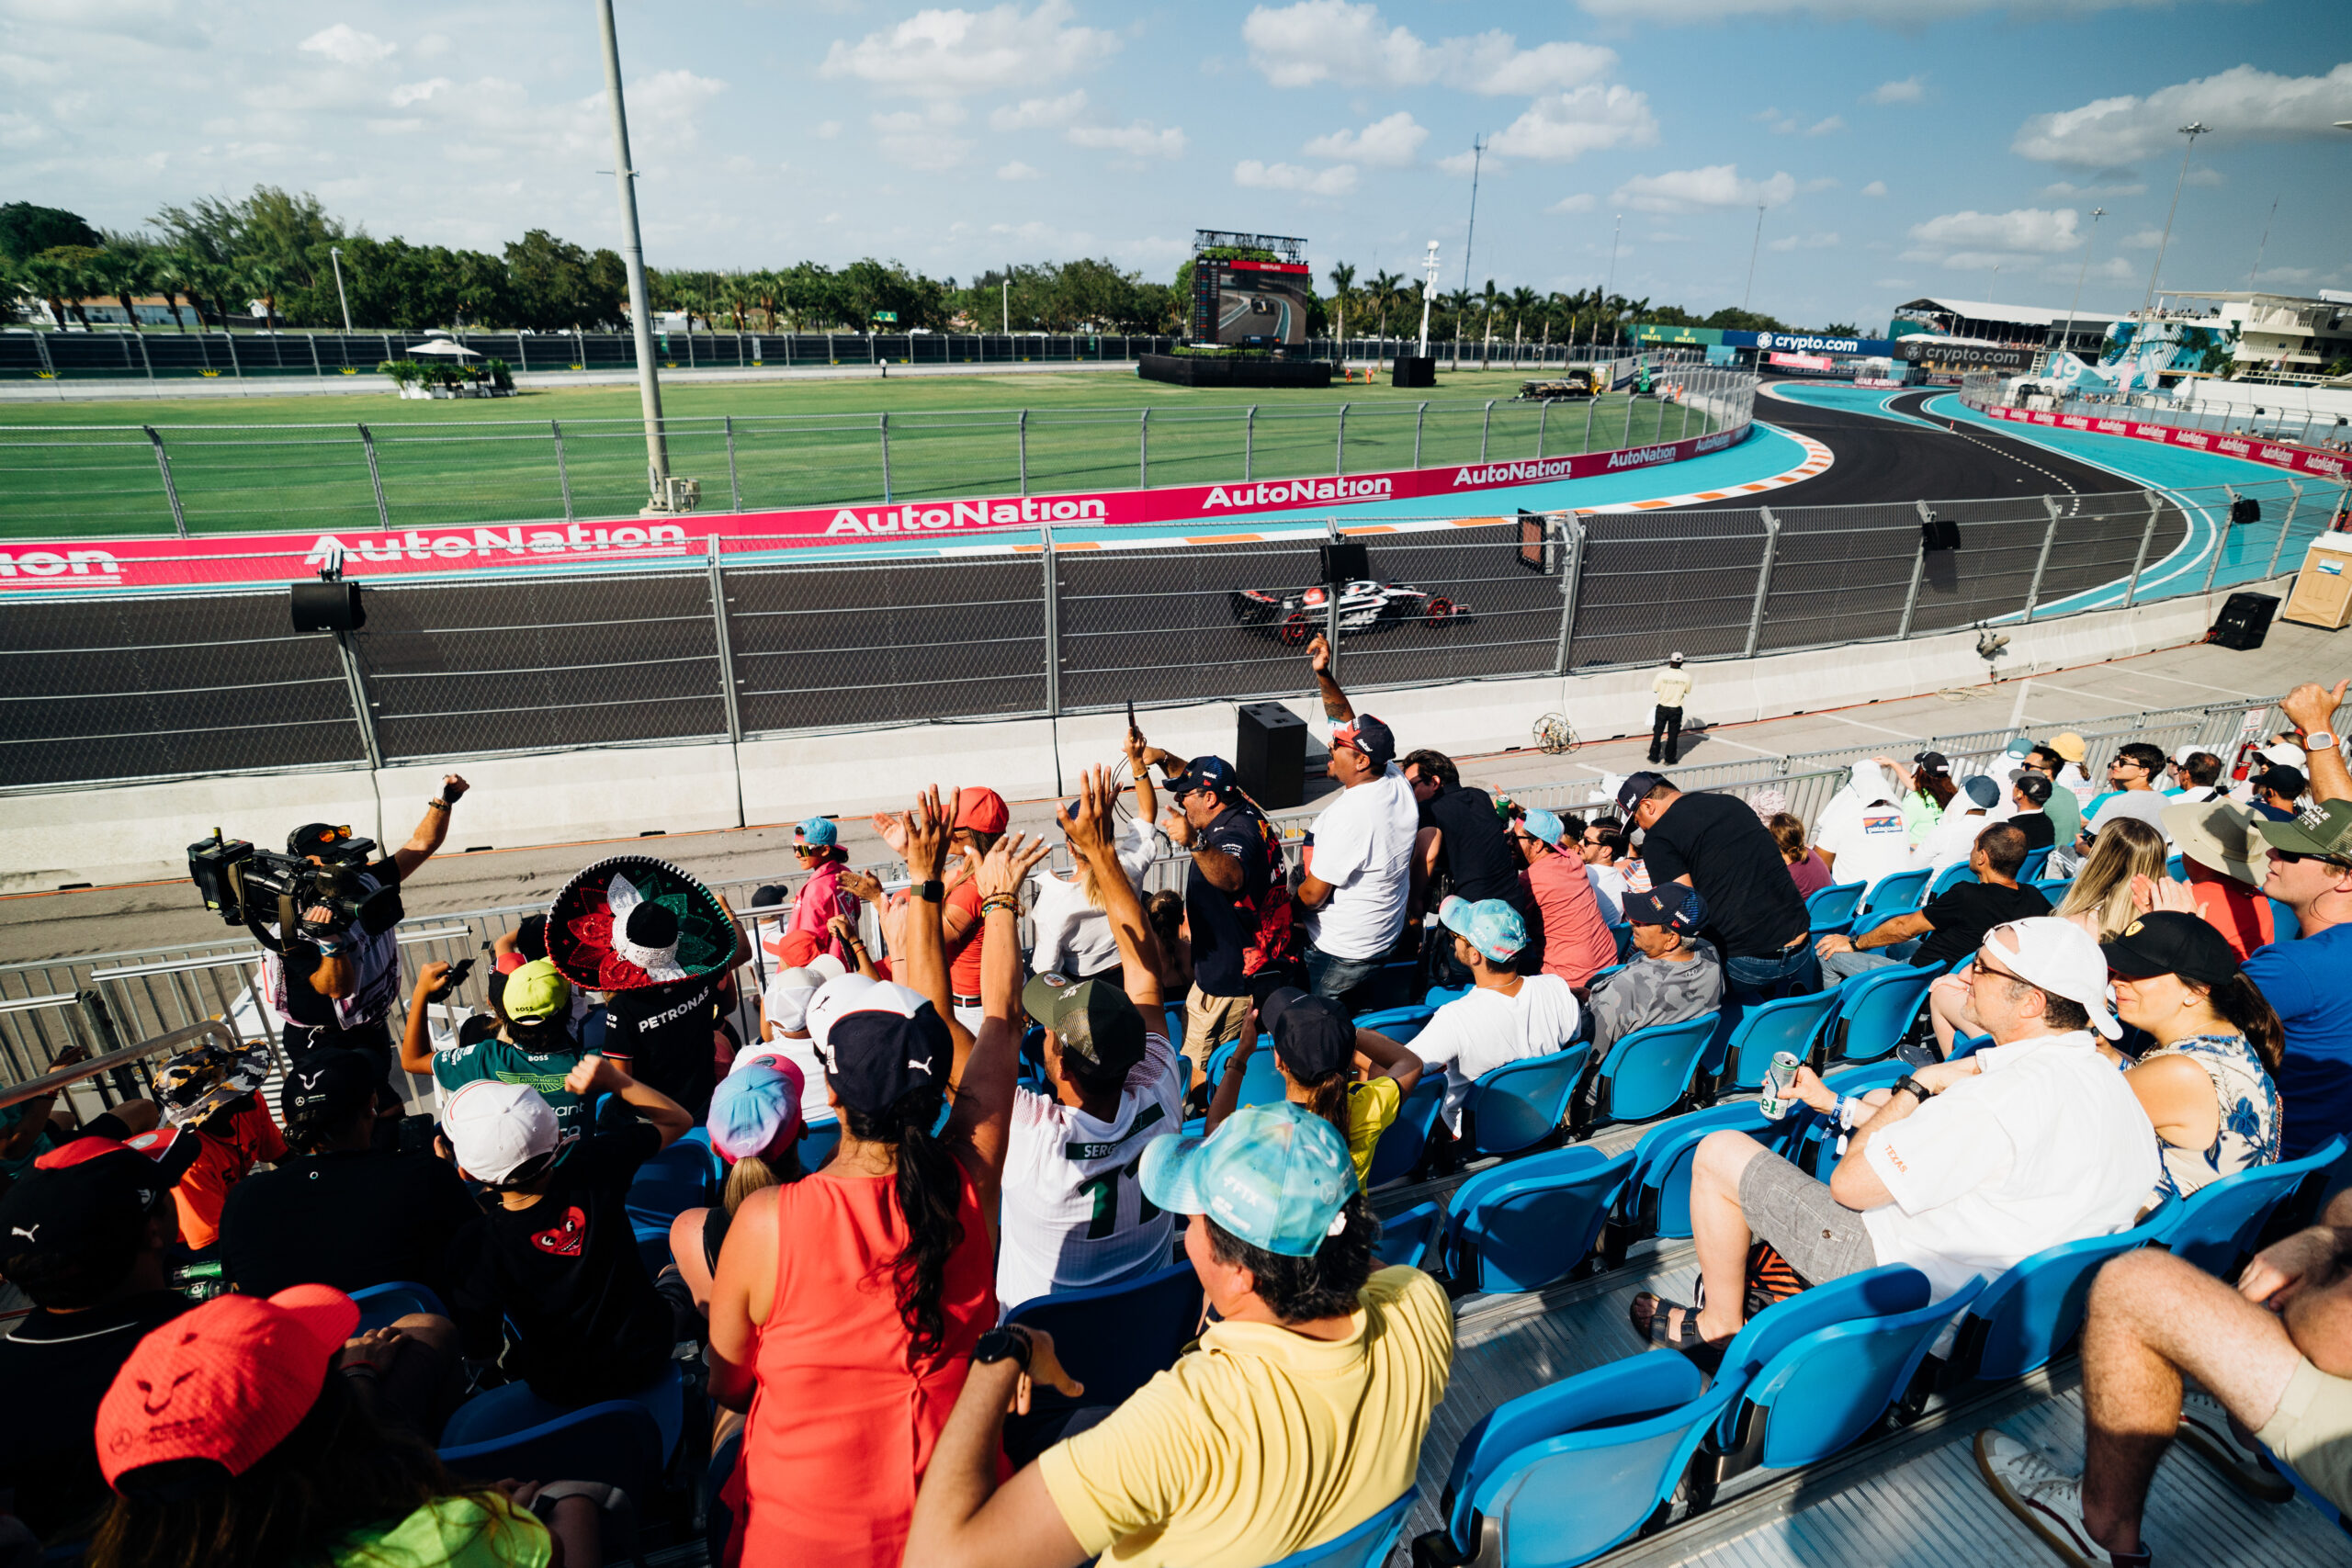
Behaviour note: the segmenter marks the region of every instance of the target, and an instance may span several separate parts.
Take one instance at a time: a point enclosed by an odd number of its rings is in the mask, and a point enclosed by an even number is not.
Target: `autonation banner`
[[[2269,465],[2342,482],[2352,478],[2352,459],[2342,455],[2248,437],[2132,420],[2018,409],[1994,404],[1979,411],[1996,419],[2152,441]]]
[[[704,557],[717,546],[733,558],[752,551],[876,540],[946,540],[987,531],[1060,525],[1090,527],[1249,520],[1256,513],[1307,507],[1340,510],[1377,501],[1447,498],[1493,489],[1592,477],[1677,462],[1732,446],[1747,438],[1752,426],[1743,423],[1713,434],[1641,447],[1556,457],[1324,477],[1135,491],[914,501],[895,504],[681,516],[668,522],[640,518],[375,532],[223,535],[193,538],[27,541],[0,547],[0,591],[103,590],[281,582],[309,577],[339,560],[346,577],[365,580],[562,565],[624,567]]]

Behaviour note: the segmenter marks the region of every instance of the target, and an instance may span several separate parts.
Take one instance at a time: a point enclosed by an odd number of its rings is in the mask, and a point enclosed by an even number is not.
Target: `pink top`
[[[838,914],[854,928],[862,908],[861,901],[842,889],[840,883],[841,863],[828,859],[812,873],[796,897],[785,933],[806,932],[816,942],[819,953],[830,953],[848,969],[856,969],[846,942],[830,933],[828,920]]]
[[[1600,908],[1582,859],[1571,853],[1541,854],[1521,876],[1542,917],[1543,973],[1565,978],[1573,988],[1585,987],[1594,974],[1617,963],[1615,939]]]
[[[1789,865],[1790,874],[1801,897],[1808,898],[1822,888],[1832,885],[1833,874],[1829,867],[1812,848],[1808,847],[1804,857]]]

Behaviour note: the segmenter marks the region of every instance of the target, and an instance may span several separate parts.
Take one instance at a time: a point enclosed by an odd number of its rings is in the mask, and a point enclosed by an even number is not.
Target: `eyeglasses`
[[[1971,967],[1975,972],[2002,978],[2021,984],[2032,984],[2019,976],[1987,963],[1980,954],[1972,958]]]

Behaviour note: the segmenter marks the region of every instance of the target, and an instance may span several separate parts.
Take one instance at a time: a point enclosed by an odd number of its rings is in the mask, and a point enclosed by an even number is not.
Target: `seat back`
[[[2051,854],[2051,847],[2046,846],[2029,851],[2015,878],[2020,886],[2033,885],[2041,877]]]
[[[841,1130],[838,1119],[831,1116],[810,1120],[805,1122],[797,1145],[797,1150],[804,1170],[813,1171],[820,1168],[830,1160],[839,1145]]]
[[[1776,1052],[1788,1051],[1802,1060],[1810,1056],[1815,1037],[1839,1001],[1838,992],[1830,990],[1747,1006],[1730,1042],[1719,1089],[1758,1089],[1762,1087],[1764,1077]]]
[[[1956,1032],[1951,1050],[1947,1060],[1957,1061],[1965,1059],[1979,1051],[1992,1046],[1994,1043],[1991,1034],[1972,1034]]]
[[[1434,1014],[1435,1008],[1425,1003],[1357,1014],[1354,1021],[1357,1027],[1378,1032],[1400,1043],[1408,1043],[1417,1036]]]
[[[1748,1382],[1739,1410],[1726,1414],[1739,1436],[1741,1449],[1764,1467],[1781,1469],[1811,1464],[1834,1454],[1874,1427],[1907,1387],[1938,1333],[1980,1292],[1983,1281],[1977,1278],[1944,1300],[1901,1312],[1852,1319],[1812,1331],[1782,1348]]]
[[[1924,894],[1922,907],[1950,888],[1963,884],[1975,882],[1979,880],[1973,869],[1964,863],[1947,867],[1940,873],[1936,874]]]
[[[1408,1175],[1419,1163],[1442,1105],[1446,1079],[1442,1071],[1426,1071],[1411,1091],[1404,1096],[1395,1121],[1379,1135],[1364,1184],[1368,1190]]]
[[[2275,899],[2268,899],[2273,919],[2274,941],[2282,942],[2300,939],[2300,921],[2292,908]]]
[[[1629,961],[1633,953],[1632,927],[1629,921],[1621,920],[1611,924],[1609,928],[1615,944],[1617,964],[1622,964]]]
[[[350,1292],[352,1299],[361,1309],[360,1333],[389,1325],[399,1318],[413,1314],[427,1314],[447,1317],[449,1310],[428,1286],[410,1281],[393,1281]]]
[[[619,1487],[642,1507],[658,1496],[666,1460],[662,1436],[648,1408],[631,1399],[599,1403],[558,1415],[539,1424],[478,1441],[448,1443],[437,1451],[442,1462],[461,1476],[492,1483],[509,1477],[548,1477],[598,1482]]]
[[[707,1143],[684,1136],[641,1164],[628,1190],[625,1206],[635,1217],[664,1224],[687,1209],[707,1205],[714,1200],[718,1158]]]
[[[1691,1167],[1699,1143],[1714,1131],[1742,1131],[1769,1143],[1785,1125],[1767,1119],[1756,1101],[1737,1101],[1682,1115],[1645,1131],[1633,1149],[1634,1162],[1620,1207],[1631,1238],[1687,1238],[1692,1235],[1689,1201]]]
[[[1856,882],[1836,883],[1818,889],[1806,899],[1806,909],[1810,930],[1816,934],[1846,931],[1851,922],[1867,884]]]
[[[2331,1168],[2344,1153],[2345,1140],[2340,1134],[2301,1159],[2250,1168],[2214,1180],[2167,1209],[2154,1243],[2220,1278],[2233,1279],[2272,1212],[2296,1191],[2307,1175]]]
[[[1926,1276],[1908,1265],[1889,1264],[1828,1281],[1781,1300],[1747,1322],[1725,1352],[1715,1382],[1744,1390],[1748,1382],[1783,1351],[1810,1334],[1839,1323],[1913,1312],[1927,1304],[1930,1291]]]
[[[1778,1136],[1777,1152],[1806,1173],[1826,1181],[1835,1162],[1835,1141],[1840,1132],[1833,1122],[1800,1103],[1792,1109]],[[1863,1066],[1833,1065],[1824,1082],[1838,1094],[1858,1098],[1878,1088],[1891,1088],[1911,1070],[1909,1065],[1898,1059]]]
[[[2030,885],[2040,891],[2054,908],[2063,901],[2072,886],[2071,878],[2039,878]]]
[[[556,1420],[568,1413],[566,1407],[540,1397],[525,1382],[511,1382],[471,1397],[452,1413],[441,1435],[441,1443],[454,1448],[498,1441]],[[680,1367],[673,1361],[645,1385],[628,1393],[627,1399],[645,1410],[653,1420],[665,1457],[674,1450],[683,1432],[684,1407],[684,1380]]]
[[[1631,1149],[1611,1156],[1588,1145],[1543,1152],[1477,1174],[1457,1189],[1448,1207],[1446,1229],[1447,1272],[1454,1280],[1493,1293],[1539,1290],[1567,1276],[1587,1258],[1634,1166]]]
[[[1854,1063],[1874,1062],[1891,1053],[1909,1031],[1928,990],[1940,970],[1896,964],[1867,971],[1846,979],[1838,988],[1840,997],[1831,1058]]]
[[[1382,1267],[1403,1266],[1423,1268],[1434,1244],[1442,1240],[1448,1215],[1439,1201],[1428,1201],[1381,1220],[1381,1236],[1374,1250]]]
[[[1476,1080],[1466,1104],[1475,1122],[1475,1149],[1479,1154],[1511,1155],[1539,1143],[1561,1126],[1571,1097],[1589,1062],[1590,1048],[1588,1043],[1577,1042],[1561,1050],[1505,1064]]]
[[[1929,874],[1925,868],[1891,874],[1879,879],[1871,887],[1856,909],[1850,931],[1859,935],[1888,918],[1919,908]]]
[[[1405,1494],[1366,1520],[1329,1541],[1299,1551],[1282,1559],[1270,1568],[1376,1568],[1387,1560],[1419,1496],[1418,1488],[1408,1488]]]
[[[1261,1040],[1244,1066],[1238,1108],[1278,1103],[1285,1099],[1288,1091],[1278,1065],[1271,1038]]]
[[[1688,1093],[1698,1062],[1710,1043],[1719,1019],[1712,1012],[1680,1022],[1655,1025],[1631,1032],[1613,1043],[1600,1069],[1595,1120],[1645,1121],[1666,1114]]]
[[[2002,1273],[1979,1294],[1959,1324],[1950,1366],[1958,1377],[1999,1382],[2038,1371],[2071,1344],[2080,1328],[2090,1284],[2105,1262],[2154,1240],[2163,1212],[2148,1224],[2116,1234],[2064,1243],[2029,1257]]]
[[[1203,1295],[1198,1277],[1189,1263],[1163,1269],[1130,1283],[1064,1292],[1035,1298],[1012,1307],[1005,1321],[1035,1325],[1052,1335],[1061,1364],[1085,1387],[1088,1404],[1117,1404],[1173,1361],[1198,1330]],[[1068,1402],[1066,1397],[1040,1386],[1033,1392],[1033,1410]]]
[[[1472,987],[1466,985],[1453,987],[1433,987],[1425,993],[1420,1002],[1433,1010],[1466,996]]]

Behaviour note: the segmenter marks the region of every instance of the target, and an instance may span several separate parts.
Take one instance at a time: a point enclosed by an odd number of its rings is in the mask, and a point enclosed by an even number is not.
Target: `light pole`
[[[1616,319],[1610,302],[1613,295],[1613,274],[1619,253],[1619,245],[1622,235],[1622,213],[1614,215],[1611,264],[1605,279],[1600,304],[1602,311],[1610,311],[1612,326],[1612,356],[1615,349]],[[1595,324],[1595,339],[1597,343],[1598,313]]]
[[[2177,129],[2188,139],[2183,162],[2165,228],[2152,270],[2151,277],[2143,309],[2143,318],[2153,307],[2163,262],[2181,191],[2196,138],[2211,130],[2200,122],[2193,121]]]
[[[1760,247],[1760,235],[1761,226],[1767,208],[1765,204],[1758,204],[1758,217],[1751,247],[1751,258],[1747,288],[1743,296],[1742,311],[1747,310],[1752,296],[1752,288],[1758,256]]]
[[[616,176],[622,220],[625,262],[646,439],[650,488],[658,504],[666,507],[669,472],[657,370],[654,360],[650,299],[633,181],[636,175],[630,157],[612,0],[599,0],[598,7],[616,161]]]
[[[1463,288],[1466,292],[1469,287],[1472,249],[1475,239],[1476,203],[1479,180],[1479,170],[1486,141],[1478,136],[1474,136],[1474,174],[1465,244]]]
[[[1429,334],[1432,299],[1440,268],[1438,242],[1432,239],[1428,244],[1424,262],[1423,294],[1419,337],[1419,356],[1425,359],[1429,356]]]
[[[345,333],[348,334],[353,331],[339,264],[340,247],[330,247],[331,265],[334,273]]]
[[[2071,331],[2095,243],[2097,222],[2106,215],[2104,208],[2095,208],[2091,215],[2092,231],[2086,242],[2086,254],[2078,276],[2077,288],[2071,303],[2060,345],[2061,352],[2071,353]]]

